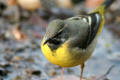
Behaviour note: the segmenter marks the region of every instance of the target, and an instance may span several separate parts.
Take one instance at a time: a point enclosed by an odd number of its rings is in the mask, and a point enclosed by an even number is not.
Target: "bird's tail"
[[[104,15],[105,10],[116,0],[103,0],[103,3],[94,10],[90,13],[92,13],[97,12]]]
[[[106,9],[116,0],[105,0],[102,4],[105,8]]]
[[[99,35],[102,31],[104,23],[104,14],[106,10],[115,0],[104,0],[102,4],[92,11],[90,14],[99,13],[97,14],[101,15],[101,19],[99,23],[100,24],[97,32],[97,35]]]

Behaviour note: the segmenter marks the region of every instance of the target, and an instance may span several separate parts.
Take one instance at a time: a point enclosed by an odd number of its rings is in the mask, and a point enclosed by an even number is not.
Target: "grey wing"
[[[102,18],[100,14],[96,13],[91,13],[93,14],[89,14],[88,17],[88,22],[91,28],[90,33],[89,31],[89,36],[87,41],[87,45],[86,48],[89,44],[90,46],[90,44],[95,38],[100,27],[100,25]]]
[[[79,28],[83,30],[79,30],[81,31],[80,35],[79,35],[74,39],[75,40],[71,42],[73,46],[78,46],[79,48],[86,49],[91,43],[94,39],[97,34],[98,31],[100,26],[101,19],[101,15],[98,13],[93,13],[91,14],[85,15],[74,17],[68,19],[73,20],[82,20],[87,23],[89,24],[89,26],[85,28]],[[82,25],[78,26],[81,27],[81,26]]]

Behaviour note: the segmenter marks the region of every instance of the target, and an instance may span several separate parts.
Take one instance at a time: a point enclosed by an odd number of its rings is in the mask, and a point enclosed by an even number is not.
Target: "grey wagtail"
[[[86,15],[82,15],[73,17],[63,20],[58,19],[53,21],[49,23],[47,28],[46,33],[41,44],[41,48],[43,53],[50,62],[54,64],[58,65],[62,67],[71,67],[79,65],[81,65],[81,71],[80,80],[82,80],[82,76],[84,68],[84,63],[89,59],[93,52],[96,46],[97,39],[100,34],[102,31],[104,24],[104,14],[106,9],[111,5],[114,0],[104,0],[104,2],[94,10]]]

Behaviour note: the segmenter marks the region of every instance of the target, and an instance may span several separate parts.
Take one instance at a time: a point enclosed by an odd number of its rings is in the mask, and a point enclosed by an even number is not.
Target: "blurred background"
[[[40,44],[43,37],[45,33],[45,30],[48,24],[51,20],[58,19],[64,19],[77,15],[86,14],[90,11],[95,8],[102,3],[103,0],[0,0],[0,80],[58,80],[56,76],[59,76],[61,72],[61,67],[59,67],[50,63],[49,62],[43,55],[40,48]],[[120,80],[120,0],[116,0],[110,8],[106,11],[105,18],[105,26],[101,35],[98,41],[98,43],[95,51],[94,52],[93,56],[87,61],[84,73],[84,75],[86,79],[84,80],[99,80],[96,78],[100,77],[100,80]],[[65,75],[71,75],[71,78],[65,80],[79,80],[79,73],[80,71],[79,66],[75,66],[77,67],[70,68],[66,68],[65,71]]]

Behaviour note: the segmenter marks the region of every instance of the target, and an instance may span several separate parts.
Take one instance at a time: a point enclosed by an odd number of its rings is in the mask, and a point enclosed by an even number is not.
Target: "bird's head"
[[[45,39],[45,40],[44,44],[49,43],[47,42],[51,41],[51,39],[58,35],[60,32],[61,31],[62,31],[63,26],[64,28],[64,20],[63,20],[57,19],[59,20],[54,20],[48,24],[48,26],[46,30]]]

